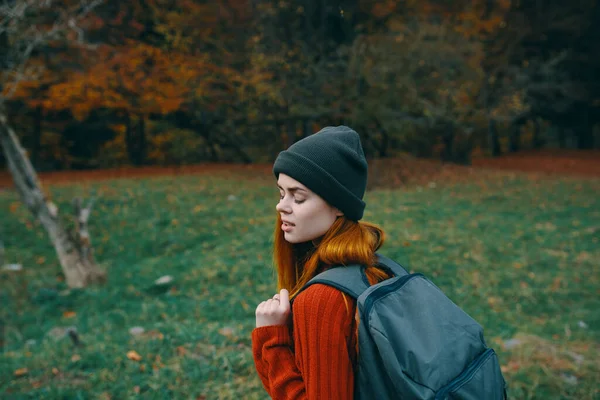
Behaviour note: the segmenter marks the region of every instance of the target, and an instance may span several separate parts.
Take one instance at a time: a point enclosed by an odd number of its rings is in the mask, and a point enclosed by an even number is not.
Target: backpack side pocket
[[[505,396],[505,384],[496,353],[490,348],[485,351],[479,356],[458,376],[436,393],[435,400],[504,400]]]

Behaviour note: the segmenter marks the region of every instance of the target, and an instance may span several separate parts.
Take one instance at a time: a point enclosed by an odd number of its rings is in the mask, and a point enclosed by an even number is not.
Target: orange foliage
[[[120,47],[100,46],[95,55],[97,62],[89,70],[72,75],[69,80],[51,87],[47,98],[42,104],[48,109],[71,109],[76,117],[83,118],[90,111],[96,108],[109,108],[126,110],[138,114],[156,113],[165,114],[179,109],[190,96],[201,95],[206,88],[206,77],[218,72],[215,66],[203,58],[186,56],[180,53],[167,51],[142,43],[131,41]]]

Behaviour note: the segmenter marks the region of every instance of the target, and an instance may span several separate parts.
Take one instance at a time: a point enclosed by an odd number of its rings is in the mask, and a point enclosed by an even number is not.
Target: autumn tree
[[[346,83],[347,49],[354,36],[354,21],[353,12],[356,2],[346,1],[333,3],[310,0],[301,3],[272,1],[258,2],[254,10],[254,19],[247,42],[249,62],[245,72],[247,79],[243,98],[250,121],[261,120],[272,124],[260,126],[269,134],[262,139],[270,144],[271,151],[275,153],[324,124],[343,123],[345,108],[350,104],[341,96]]]
[[[235,103],[234,85],[242,76],[232,68],[236,65],[230,54],[240,54],[223,47],[232,42],[241,42],[227,37],[228,30],[221,27],[223,22],[233,18],[227,26],[236,27],[235,11],[223,11],[235,6],[224,7],[225,1],[212,3],[153,0],[126,2],[108,1],[91,16],[94,26],[90,36],[95,40],[95,50],[86,52],[84,56],[90,68],[75,71],[64,81],[53,86],[43,105],[53,111],[66,110],[79,120],[85,119],[92,113],[102,111],[115,125],[123,127],[125,146],[131,163],[138,166],[146,163],[148,148],[147,126],[149,121],[164,121],[178,127],[192,130],[203,136],[210,150],[214,155],[216,145],[234,145],[238,140],[227,141],[224,133],[220,136],[206,127],[212,118],[206,117],[225,105]],[[235,147],[236,151],[246,158],[243,149]]]
[[[91,283],[105,281],[105,272],[101,270],[94,259],[88,227],[92,204],[83,205],[81,199],[75,199],[73,203],[77,227],[72,231],[67,229],[59,217],[59,211],[57,207],[45,193],[28,157],[11,125],[4,108],[6,104],[17,92],[21,84],[27,85],[42,76],[44,68],[40,55],[52,51],[58,46],[67,46],[82,40],[80,22],[98,2],[94,1],[65,1],[58,4],[33,1],[21,1],[17,2],[5,2],[0,5],[0,42],[4,55],[0,71],[0,140],[5,158],[16,188],[23,202],[45,228],[55,248],[67,282],[70,287],[83,287]]]
[[[509,90],[520,93],[520,97],[525,106],[523,112],[512,116],[510,123],[509,150],[519,150],[520,128],[528,121],[544,120],[559,130],[559,141],[562,148],[566,146],[565,140],[567,135],[576,140],[578,148],[591,148],[593,144],[593,128],[599,121],[597,73],[599,65],[597,58],[589,55],[598,54],[600,31],[596,22],[600,14],[600,7],[596,1],[585,1],[574,3],[548,0],[537,2],[512,2],[505,16],[506,25],[491,38],[486,45],[488,54],[487,65],[492,83],[490,87],[491,101],[497,100]],[[536,130],[535,145],[539,147],[545,139]]]

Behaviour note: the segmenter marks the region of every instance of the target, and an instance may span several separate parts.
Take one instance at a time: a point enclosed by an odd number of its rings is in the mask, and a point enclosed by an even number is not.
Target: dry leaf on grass
[[[141,361],[142,357],[136,351],[132,350],[127,353],[127,358],[134,361]]]
[[[230,327],[224,327],[218,330],[219,333],[224,336],[230,338],[233,336],[234,336],[234,329]]]

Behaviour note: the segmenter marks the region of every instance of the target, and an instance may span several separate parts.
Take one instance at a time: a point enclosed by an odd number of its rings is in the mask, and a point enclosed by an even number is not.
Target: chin
[[[297,239],[293,236],[286,233],[284,235],[285,240],[289,243],[294,244],[302,243],[302,241]]]
[[[284,233],[284,238],[288,243],[296,245],[301,244],[309,243],[313,244],[315,240],[321,241],[319,240],[322,239],[323,235],[314,237],[312,236],[305,237],[300,237],[295,235],[291,235],[287,233]]]

